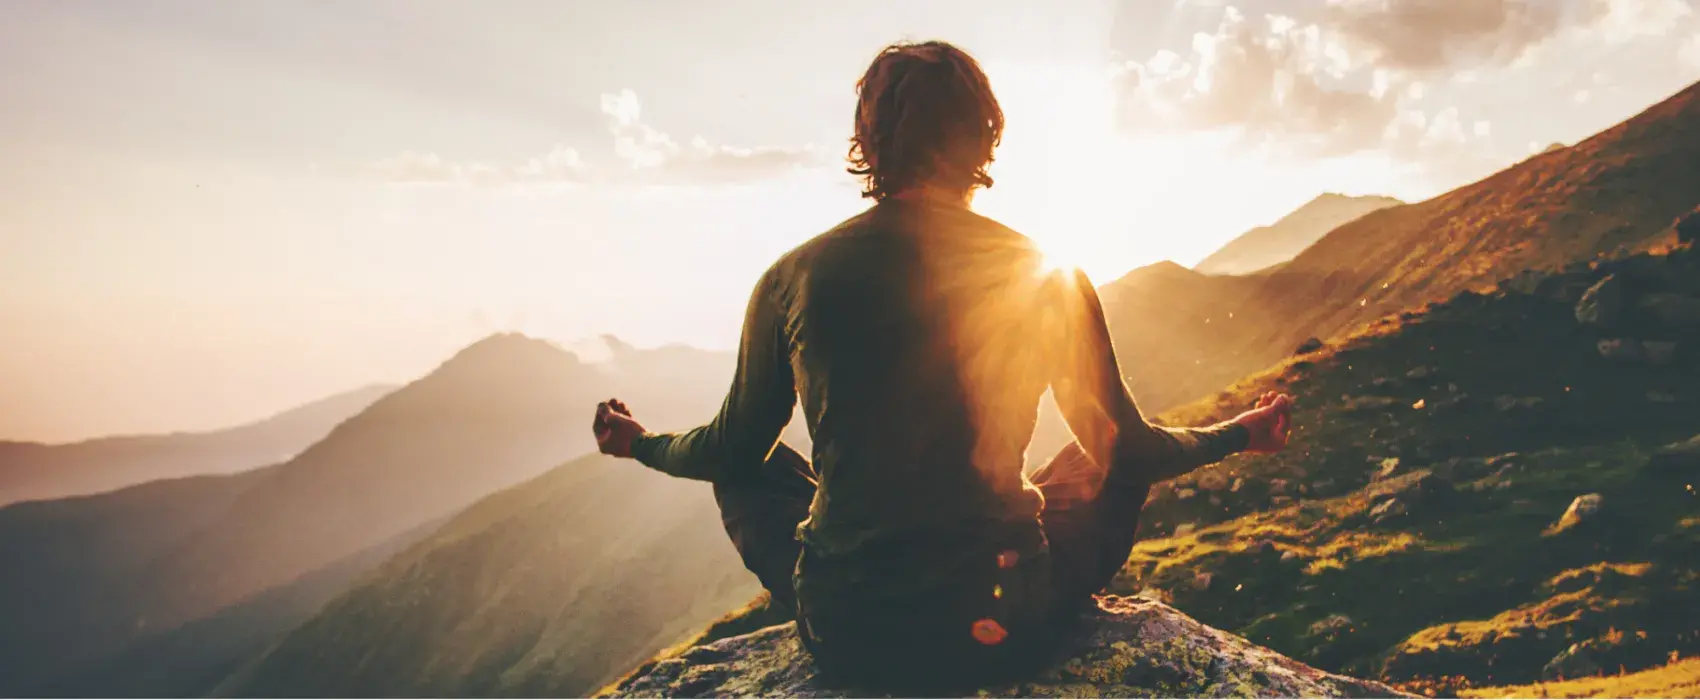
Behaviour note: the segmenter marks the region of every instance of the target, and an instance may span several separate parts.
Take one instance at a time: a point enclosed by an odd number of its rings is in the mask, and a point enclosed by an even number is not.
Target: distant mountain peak
[[[604,343],[608,350],[613,356],[617,357],[630,354],[636,351],[636,347],[611,334],[602,334],[599,339]]]
[[[1323,192],[1308,202],[1305,206],[1334,202],[1345,202],[1349,201],[1362,202],[1380,202],[1392,204],[1403,204],[1404,202],[1396,198],[1382,195],[1350,195],[1338,192]]]
[[[1337,192],[1324,192],[1272,224],[1253,229],[1231,241],[1193,267],[1195,271],[1208,274],[1248,274],[1289,260],[1335,228],[1377,210],[1404,204],[1401,200],[1381,195],[1348,195]]]
[[[519,362],[542,360],[559,362],[563,360],[576,363],[577,357],[549,341],[533,337],[517,332],[499,332],[481,339],[462,349],[444,363],[444,367],[465,363],[481,364],[488,361]]]

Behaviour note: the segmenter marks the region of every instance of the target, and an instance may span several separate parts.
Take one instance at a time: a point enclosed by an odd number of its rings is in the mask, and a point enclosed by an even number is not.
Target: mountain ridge
[[[158,479],[241,471],[284,461],[327,435],[336,425],[366,408],[396,387],[392,385],[372,384],[310,402],[249,423],[210,431],[185,431],[147,435],[116,435],[66,443],[44,443],[21,441],[0,441],[0,506],[27,500],[43,500],[99,493]]]
[[[1226,275],[1253,273],[1290,260],[1335,228],[1379,209],[1406,204],[1399,199],[1377,195],[1352,196],[1326,191],[1269,225],[1254,228],[1228,242],[1191,268],[1206,274]]]

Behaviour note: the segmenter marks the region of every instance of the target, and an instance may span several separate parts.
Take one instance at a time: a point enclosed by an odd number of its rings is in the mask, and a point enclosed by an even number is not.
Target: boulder
[[[1378,480],[1370,484],[1363,489],[1364,496],[1373,503],[1389,499],[1397,498],[1404,502],[1406,508],[1436,504],[1444,501],[1456,491],[1456,486],[1451,480],[1436,473],[1431,469],[1420,469],[1403,475]]]
[[[1577,322],[1586,325],[1609,327],[1617,323],[1622,313],[1624,298],[1622,284],[1615,275],[1607,275],[1584,292],[1574,311]]]
[[[1583,646],[1578,643],[1570,646],[1550,660],[1542,669],[1542,680],[1552,681],[1590,677],[1600,674],[1602,670]]]
[[[1355,623],[1352,619],[1344,615],[1334,614],[1314,623],[1309,627],[1309,631],[1312,635],[1323,636],[1331,636],[1352,630]]]
[[[1408,507],[1396,498],[1390,498],[1381,502],[1370,511],[1370,518],[1373,523],[1379,524],[1396,519],[1408,513]]]
[[[965,695],[984,697],[1414,697],[1382,684],[1324,672],[1238,637],[1205,625],[1158,601],[1135,597],[1104,596],[1075,635],[1059,647],[1056,658],[1028,680],[985,688]],[[883,697],[891,695],[818,680],[811,659],[800,643],[794,624],[788,623],[686,650],[678,655],[651,662],[603,693],[602,697],[777,697],[812,698]]]
[[[1603,502],[1603,496],[1597,493],[1590,493],[1575,498],[1563,514],[1553,530],[1558,531],[1564,531],[1595,518],[1600,512]]]
[[[1400,459],[1397,457],[1390,457],[1379,460],[1377,469],[1373,472],[1371,477],[1372,481],[1378,481],[1392,477],[1397,473],[1400,465]]]

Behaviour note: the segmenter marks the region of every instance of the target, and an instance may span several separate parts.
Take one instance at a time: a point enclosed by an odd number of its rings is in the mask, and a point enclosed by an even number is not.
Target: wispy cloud
[[[641,174],[648,173],[666,177],[715,181],[757,179],[805,167],[824,165],[829,161],[826,154],[812,145],[794,148],[765,146],[741,147],[712,143],[698,135],[683,145],[641,120],[641,104],[631,89],[602,95],[600,105],[614,139],[614,153],[628,171]]]
[[[579,149],[557,144],[549,153],[512,164],[455,161],[433,152],[408,152],[374,161],[350,164],[335,169],[347,174],[393,182],[481,185],[544,183],[678,184],[685,183],[718,184],[749,182],[782,175],[799,169],[823,167],[832,163],[827,152],[812,145],[792,148],[768,146],[744,147],[713,143],[698,135],[683,143],[643,121],[641,102],[632,90],[600,95],[599,105],[610,141],[612,160],[600,164],[588,162]]]
[[[1271,15],[1254,19],[1229,6],[1214,32],[1195,34],[1188,54],[1160,53],[1148,61],[1123,65],[1121,114],[1126,125],[1136,128],[1240,129],[1248,142],[1260,145],[1273,143],[1311,155],[1339,155],[1379,146],[1387,137],[1406,138],[1412,119],[1398,108],[1401,95],[1414,81],[1400,80],[1350,52],[1337,36],[1314,24],[1301,24],[1290,17]]]
[[[1557,34],[1564,25],[1565,4],[1554,0],[1331,0],[1321,21],[1369,54],[1368,59],[1388,69],[1424,71],[1459,65],[1505,65],[1521,57],[1524,52]]]

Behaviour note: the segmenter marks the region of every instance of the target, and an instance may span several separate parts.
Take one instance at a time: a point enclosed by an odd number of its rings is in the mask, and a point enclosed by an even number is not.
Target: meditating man
[[[1275,452],[1286,444],[1291,399],[1268,394],[1235,420],[1197,429],[1169,429],[1147,423],[1124,384],[1099,299],[1083,272],[1051,269],[1032,240],[969,209],[974,191],[993,184],[986,171],[1004,129],[1003,113],[975,59],[946,42],[891,45],[878,54],[860,81],[849,159],[873,206],[782,256],[758,281],[748,303],[733,384],[718,414],[705,426],[678,434],[649,434],[619,399],[598,405],[594,429],[603,453],[635,459],[666,474],[712,482],[726,530],[744,561],[779,605],[795,612],[802,638],[821,672],[853,682],[909,684],[983,682],[1042,657],[1048,639],[1108,584],[1129,555],[1150,486],[1241,451]],[[1050,389],[1077,441],[1029,477],[1022,472],[1042,395]],[[812,462],[778,440],[800,398],[813,443]]]

